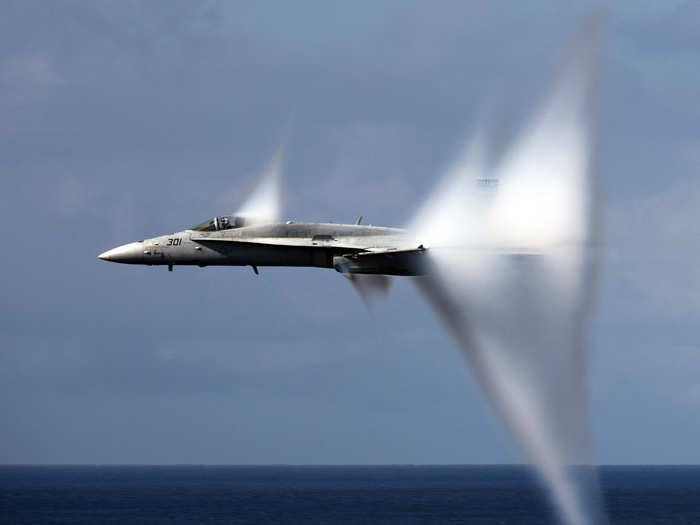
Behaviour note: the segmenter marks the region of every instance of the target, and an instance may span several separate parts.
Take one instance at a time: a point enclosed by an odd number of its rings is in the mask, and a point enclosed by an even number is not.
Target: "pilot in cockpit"
[[[241,217],[217,216],[191,228],[191,230],[202,231],[217,231],[238,228],[245,225],[245,220]]]

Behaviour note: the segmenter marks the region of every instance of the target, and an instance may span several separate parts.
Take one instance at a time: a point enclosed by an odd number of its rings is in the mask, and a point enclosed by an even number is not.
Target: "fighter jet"
[[[423,261],[426,250],[422,245],[412,244],[406,229],[361,225],[362,216],[353,224],[348,224],[284,221],[279,220],[281,205],[281,155],[277,154],[258,178],[256,187],[236,213],[212,218],[185,230],[118,246],[99,255],[99,259],[120,263],[166,266],[171,272],[176,265],[200,266],[250,266],[257,275],[260,267],[271,266],[312,267],[334,269],[349,279],[369,306],[369,293],[387,290],[389,285],[388,275],[416,276],[424,273]]]
[[[246,218],[237,216],[218,216],[182,231],[126,244],[107,251],[97,256],[103,260],[128,264],[163,265],[172,271],[174,265],[194,265],[202,267],[217,265],[240,266],[251,266],[257,275],[259,267],[270,266],[315,267],[334,269],[343,274],[361,274],[414,276],[423,274],[421,262],[425,251],[423,246],[406,249],[406,233],[403,229],[360,225],[360,219],[354,224],[321,223],[288,221],[268,224],[247,224]]]

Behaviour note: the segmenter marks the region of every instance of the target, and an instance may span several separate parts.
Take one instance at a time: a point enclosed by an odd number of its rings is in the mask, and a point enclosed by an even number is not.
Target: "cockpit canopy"
[[[193,227],[190,229],[197,231],[217,231],[238,228],[245,225],[245,221],[243,217],[217,216]]]

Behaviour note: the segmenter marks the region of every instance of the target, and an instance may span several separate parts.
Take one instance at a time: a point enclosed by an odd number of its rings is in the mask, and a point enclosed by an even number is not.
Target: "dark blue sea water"
[[[164,523],[187,524],[389,524],[531,524],[554,523],[552,511],[532,472],[523,466],[349,467],[276,467],[182,466],[170,467],[132,466],[83,466],[23,467],[0,467],[0,524],[147,524]],[[605,501],[612,524],[700,524],[700,467],[602,467],[601,474]]]

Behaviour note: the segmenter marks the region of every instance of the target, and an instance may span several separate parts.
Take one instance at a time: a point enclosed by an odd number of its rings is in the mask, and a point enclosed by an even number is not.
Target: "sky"
[[[434,464],[520,462],[523,458],[488,405],[450,337],[407,280],[396,278],[390,295],[369,315],[350,285],[332,270],[263,268],[257,277],[250,268],[144,267],[104,263],[95,256],[116,245],[186,228],[217,214],[229,214],[242,202],[251,183],[286,136],[285,181],[286,218],[352,223],[361,214],[367,224],[401,226],[407,223],[473,131],[484,125],[505,143],[548,80],[585,4],[545,2],[349,2],[263,3],[207,2],[38,2],[5,0],[0,25],[0,228],[4,241],[0,288],[0,463]],[[608,11],[599,104],[599,172],[605,192],[605,236],[598,306],[591,327],[591,410],[599,463],[700,463],[700,234],[700,122],[698,52],[700,48],[700,4],[692,1],[636,2],[616,2]]]

